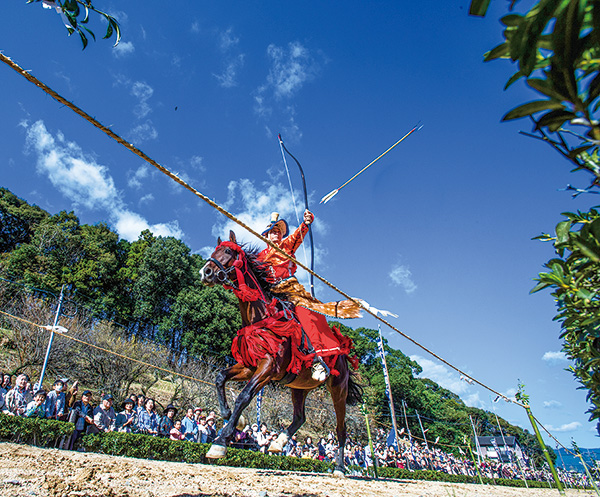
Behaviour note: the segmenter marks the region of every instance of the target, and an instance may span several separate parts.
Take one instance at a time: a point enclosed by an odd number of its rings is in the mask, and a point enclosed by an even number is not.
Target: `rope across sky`
[[[292,261],[335,291],[358,305],[366,312],[430,355],[468,379],[507,401],[525,408],[522,403],[510,398],[468,374],[444,359],[434,352],[394,326],[358,301],[312,270],[302,263],[290,256],[218,204],[191,186],[178,176],[157,162],[132,144],[128,142],[71,102],[60,95],[2,53],[0,53],[0,60],[29,81],[59,102],[69,108],[123,146],[153,166],[201,199],[212,207],[288,259]]]

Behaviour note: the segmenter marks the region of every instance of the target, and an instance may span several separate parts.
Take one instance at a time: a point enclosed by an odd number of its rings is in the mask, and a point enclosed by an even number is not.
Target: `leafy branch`
[[[121,31],[118,21],[110,15],[97,9],[92,5],[91,0],[27,0],[27,3],[37,3],[43,1],[44,6],[50,8],[55,8],[62,18],[66,28],[70,35],[77,31],[85,49],[88,43],[88,35],[96,40],[95,34],[87,26],[89,19],[89,13],[92,11],[98,14],[107,21],[107,30],[103,39],[109,39],[114,35],[116,40],[114,46],[118,44],[121,38]]]

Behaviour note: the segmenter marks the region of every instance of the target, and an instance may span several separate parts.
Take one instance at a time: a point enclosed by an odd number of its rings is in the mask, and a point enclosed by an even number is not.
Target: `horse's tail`
[[[347,365],[348,371],[348,393],[346,401],[346,404],[352,406],[363,403],[363,388],[361,384],[355,379],[357,375],[350,365],[347,357],[345,357]]]

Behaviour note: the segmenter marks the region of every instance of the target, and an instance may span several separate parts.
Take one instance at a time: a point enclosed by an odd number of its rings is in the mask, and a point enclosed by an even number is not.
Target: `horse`
[[[278,382],[290,388],[293,407],[293,418],[291,423],[269,446],[269,452],[281,452],[288,441],[305,422],[305,403],[308,393],[324,384],[332,397],[336,418],[336,430],[339,446],[334,472],[335,477],[344,477],[344,448],[347,436],[345,418],[347,405],[353,405],[362,401],[362,388],[354,378],[348,354],[339,355],[335,361],[334,372],[323,381],[313,379],[311,373],[312,354],[304,356],[301,352],[301,327],[293,311],[293,305],[285,301],[285,296],[272,292],[267,277],[267,267],[257,260],[257,250],[246,250],[237,243],[234,232],[230,231],[229,241],[223,241],[219,238],[217,247],[200,272],[202,283],[208,286],[218,284],[233,290],[238,299],[243,326],[232,344],[232,352],[237,361],[235,365],[222,370],[217,375],[215,383],[222,417],[227,421],[221,432],[213,442],[207,454],[207,458],[214,459],[225,457],[228,445],[234,435],[234,430],[244,410],[259,391],[270,382]],[[225,383],[229,381],[247,382],[235,401],[233,410],[229,407],[225,392]]]

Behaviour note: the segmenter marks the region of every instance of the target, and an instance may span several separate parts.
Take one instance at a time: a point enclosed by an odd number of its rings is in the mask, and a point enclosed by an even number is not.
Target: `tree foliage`
[[[62,18],[69,35],[76,32],[80,37],[84,50],[88,43],[88,36],[95,40],[96,37],[94,33],[88,26],[90,18],[90,11],[94,12],[100,16],[107,24],[107,29],[103,39],[109,39],[114,35],[116,39],[115,46],[119,43],[121,36],[120,26],[117,20],[112,16],[107,13],[97,9],[92,4],[91,0],[45,0],[44,6],[50,8],[55,8]],[[43,0],[27,0],[27,3],[38,3]]]
[[[520,105],[508,112],[502,120],[508,120],[529,117],[533,124],[533,132],[524,134],[543,141],[551,146],[574,166],[573,171],[585,171],[592,177],[590,184],[582,188],[569,185],[565,188],[576,196],[585,193],[600,193],[600,123],[598,114],[600,109],[600,3],[596,0],[539,0],[526,12],[521,14],[512,12],[515,1],[511,2],[510,13],[500,19],[504,27],[503,42],[485,54],[485,60],[508,59],[516,63],[518,70],[507,82],[506,89],[521,77],[541,98]],[[600,256],[600,222],[597,209],[593,208],[589,212],[563,213],[566,219],[557,224],[555,236],[544,234],[536,238],[554,243],[558,257],[546,262],[547,272],[540,273],[533,292],[550,287],[559,312],[554,319],[562,324],[563,349],[573,364],[570,368],[588,394],[592,406],[589,410],[592,419],[600,418],[600,324],[598,293],[600,289],[598,275]],[[471,14],[484,16],[490,0],[472,0]]]

